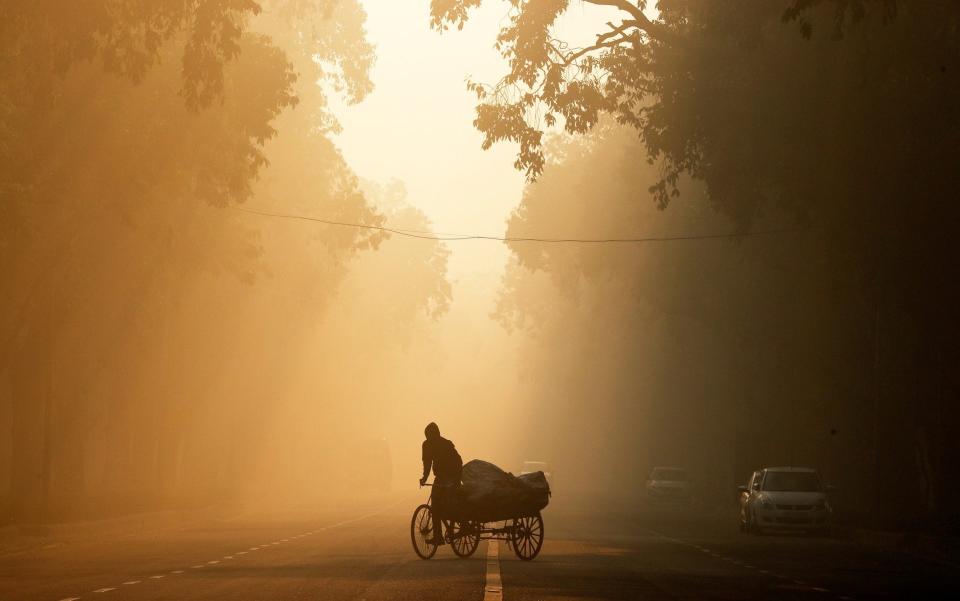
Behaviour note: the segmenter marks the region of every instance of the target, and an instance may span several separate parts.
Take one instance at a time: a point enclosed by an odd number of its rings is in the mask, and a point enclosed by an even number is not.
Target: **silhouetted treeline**
[[[600,53],[592,68],[613,70],[603,79],[590,70],[549,72],[553,55],[524,44],[549,20],[514,19],[510,51],[531,62],[510,62],[513,76],[543,64],[548,84],[532,99],[519,95],[481,95],[478,126],[492,139],[511,136],[521,142],[520,165],[536,173],[536,133],[511,120],[509,108],[530,101],[575,120],[569,131],[588,131],[605,112],[614,115],[623,127],[599,126],[581,142],[545,146],[546,167],[508,224],[510,236],[563,232],[596,237],[666,236],[733,231],[800,230],[728,241],[694,241],[599,247],[514,245],[515,263],[507,275],[499,313],[506,322],[540,330],[547,346],[530,368],[539,378],[531,390],[545,405],[574,409],[554,412],[572,433],[586,430],[601,442],[587,456],[598,462],[611,455],[639,479],[651,463],[690,462],[715,495],[723,495],[763,464],[813,463],[838,485],[842,513],[861,522],[939,526],[956,523],[960,494],[951,469],[960,458],[960,447],[951,433],[960,423],[960,315],[960,288],[953,282],[960,268],[957,150],[960,146],[960,5],[954,2],[661,0],[658,23],[623,22],[646,33]],[[566,291],[570,303],[552,306],[543,301],[555,289]]]
[[[367,75],[374,56],[363,29],[364,13],[356,0],[48,2],[0,2],[0,408],[0,520],[55,520],[185,506],[237,497],[241,493],[295,496],[328,487],[339,460],[324,453],[347,433],[362,441],[366,413],[334,396],[343,383],[316,377],[319,347],[335,355],[340,333],[323,320],[329,308],[355,302],[336,293],[364,250],[393,242],[367,230],[307,225],[243,213],[238,206],[374,225],[398,219],[411,228],[428,229],[425,218],[396,199],[388,211],[368,199],[328,136],[337,126],[325,93],[333,88],[357,102],[373,87]],[[385,265],[367,271],[367,288],[396,291],[394,311],[405,314],[397,329],[410,329],[445,310],[449,297],[444,249],[426,242],[416,250],[430,261],[404,255],[411,247],[397,248]],[[378,282],[398,261],[417,278],[417,287]],[[388,353],[394,341],[382,340],[377,352]],[[291,419],[290,406],[303,409]]]

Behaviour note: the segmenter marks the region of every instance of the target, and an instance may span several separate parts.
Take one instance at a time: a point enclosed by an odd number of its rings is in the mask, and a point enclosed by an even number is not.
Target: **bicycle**
[[[534,514],[517,516],[503,520],[480,521],[466,516],[455,516],[463,519],[443,519],[442,524],[444,533],[443,539],[460,559],[470,557],[478,548],[480,540],[505,540],[512,548],[519,559],[529,562],[538,555],[542,547],[544,536],[544,529],[542,517],[539,511]],[[421,559],[427,560],[434,556],[439,546],[434,543],[434,521],[432,503],[432,488],[427,503],[419,505],[414,511],[411,522],[411,538],[414,550]],[[502,521],[502,526],[489,526]],[[422,485],[432,487],[431,482]]]

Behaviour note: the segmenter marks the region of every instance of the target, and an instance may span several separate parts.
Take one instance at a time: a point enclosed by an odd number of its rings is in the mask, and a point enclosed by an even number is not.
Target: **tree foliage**
[[[365,197],[357,178],[329,137],[339,127],[327,101],[330,93],[358,103],[373,88],[368,74],[375,55],[364,30],[365,13],[357,0],[125,0],[0,2],[0,346],[0,418],[13,440],[0,451],[0,520],[64,519],[209,501],[263,482],[271,473],[247,470],[272,443],[264,424],[290,396],[298,394],[319,338],[341,334],[323,319],[361,250],[377,248],[386,237],[371,230],[296,226],[236,210],[243,205],[279,212],[321,215],[364,225],[381,225],[387,217]],[[439,255],[409,302],[443,311],[445,259]],[[314,422],[289,443],[307,445],[323,422]],[[316,421],[327,415],[320,406],[306,412]]]
[[[576,117],[563,124],[568,135],[594,131],[605,114],[638,137],[626,151],[603,134],[591,139],[598,163],[581,176],[601,189],[626,187],[638,204],[652,196],[655,206],[708,207],[727,217],[740,232],[792,223],[813,236],[784,249],[786,265],[822,265],[808,288],[832,300],[811,313],[821,320],[800,356],[779,350],[779,331],[808,312],[800,306],[781,314],[774,307],[789,300],[760,287],[743,300],[755,305],[754,315],[770,315],[768,336],[735,336],[726,342],[745,346],[764,358],[782,358],[768,366],[785,374],[820,347],[833,364],[814,362],[822,397],[834,399],[827,410],[845,414],[852,429],[873,423],[869,434],[876,470],[910,474],[912,490],[922,489],[931,511],[915,519],[944,519],[953,503],[945,468],[960,455],[958,446],[938,438],[937,406],[956,424],[956,379],[960,322],[952,308],[960,301],[956,287],[944,285],[960,267],[960,251],[954,234],[960,213],[949,199],[960,185],[955,153],[960,144],[960,63],[960,4],[953,2],[899,2],[892,0],[805,0],[716,2],[709,0],[660,0],[656,20],[644,13],[644,2],[584,1],[610,7],[613,18],[588,48],[570,48],[550,31],[567,4],[512,2],[510,21],[500,32],[509,74],[493,85],[471,86],[480,96],[476,123],[487,144],[503,139],[520,143],[517,166],[538,179],[511,221],[511,229],[552,222],[570,210],[560,202],[570,186],[592,201],[579,215],[589,224],[596,213],[609,214],[615,232],[625,223],[644,234],[642,212],[620,219],[622,206],[576,182],[558,185],[565,150],[550,164],[551,147],[540,142],[551,118],[572,110]],[[514,247],[517,264],[542,271],[558,283],[575,282],[607,269],[605,260],[589,260],[590,251]],[[733,285],[692,261],[643,287],[649,295],[679,279],[690,294],[670,297],[659,309],[681,308]],[[876,515],[905,516],[908,491],[862,480],[862,494],[879,499]],[[441,23],[461,22],[467,3],[438,4]],[[535,312],[517,310],[516,299],[507,293],[500,310],[510,324]],[[695,310],[705,321],[730,319],[737,306],[723,305],[715,313],[702,305]],[[693,280],[714,284],[701,290]]]

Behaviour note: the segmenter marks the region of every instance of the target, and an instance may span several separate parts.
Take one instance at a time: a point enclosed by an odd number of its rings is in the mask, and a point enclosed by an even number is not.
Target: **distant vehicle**
[[[816,469],[801,467],[772,467],[755,471],[746,485],[737,487],[740,492],[740,529],[745,532],[759,534],[765,529],[794,530],[828,533],[832,525],[832,510],[826,493],[833,487],[825,487]]]
[[[692,499],[692,485],[685,469],[674,467],[653,467],[645,484],[647,500],[653,502],[680,502],[689,503]]]
[[[521,468],[519,475],[522,475],[542,471],[551,489],[554,487],[554,480],[552,471],[548,463],[540,461],[524,461]]]

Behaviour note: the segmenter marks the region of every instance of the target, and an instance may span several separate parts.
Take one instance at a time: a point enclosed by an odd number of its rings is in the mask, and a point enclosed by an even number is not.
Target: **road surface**
[[[957,565],[846,540],[774,535],[758,537],[739,534],[728,518],[700,511],[663,509],[616,516],[565,512],[551,506],[544,514],[546,539],[541,555],[534,562],[519,562],[508,547],[499,546],[499,560],[487,562],[487,542],[468,560],[457,559],[447,547],[427,562],[415,557],[409,541],[409,518],[420,497],[389,498],[374,506],[327,510],[314,515],[233,517],[172,528],[57,540],[53,535],[25,548],[8,547],[0,553],[0,601],[123,600],[363,600],[483,600],[497,597],[484,591],[489,571],[499,571],[503,599],[514,601],[590,599],[606,600],[717,599],[943,599],[960,597]]]

